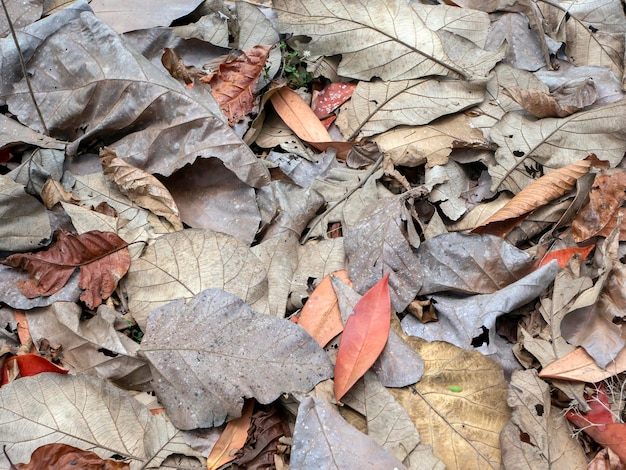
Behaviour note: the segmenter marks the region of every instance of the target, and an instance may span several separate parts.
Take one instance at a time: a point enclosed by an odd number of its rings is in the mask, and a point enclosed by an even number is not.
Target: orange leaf
[[[343,331],[343,325],[336,295],[332,285],[330,276],[325,276],[310,296],[302,309],[297,323],[303,327],[323,348],[330,340]],[[351,286],[352,285],[345,270],[332,273]]]
[[[595,383],[618,374],[622,372],[626,371],[626,348],[621,350],[617,355],[614,362],[608,364],[606,370],[599,367],[591,356],[581,346],[572,352],[544,367],[538,375],[543,378],[551,378]]]
[[[591,245],[583,247],[573,247],[554,251],[546,254],[541,260],[537,266],[538,268],[546,264],[555,259],[558,261],[560,267],[564,268],[572,257],[577,254],[581,255],[582,260],[585,260],[589,254],[593,249],[596,245]]]
[[[272,46],[268,45],[257,45],[243,51],[239,56],[228,60],[220,64],[218,72],[199,80],[211,86],[211,92],[222,110],[227,117],[231,126],[237,123],[253,110],[255,102],[254,92]]]
[[[387,274],[377,283],[359,300],[355,306],[353,315],[348,318],[339,344],[335,366],[334,391],[336,399],[340,400],[358,380],[374,363],[386,345],[389,333],[391,317],[391,304],[388,283],[389,274]]]
[[[32,338],[30,334],[27,318],[24,311],[20,310],[14,310],[14,318],[17,323],[17,332],[19,340],[21,345],[25,345],[32,344]],[[35,351],[34,346],[30,347],[33,352]]]
[[[95,453],[87,451],[65,444],[56,443],[54,444],[47,444],[38,448],[32,453],[30,462],[27,464],[18,464],[14,466],[19,470],[37,470],[41,469],[54,470],[65,470],[70,468],[85,469],[120,470],[127,470],[131,468],[128,463],[112,460],[103,460]]]
[[[481,225],[473,229],[471,233],[490,234],[504,237],[524,220],[529,213],[555,199],[559,198],[573,188],[578,178],[586,174],[589,170],[598,160],[594,154],[585,159],[553,171],[541,177],[526,187],[516,195],[504,206],[490,217]]]
[[[331,83],[317,94],[313,100],[312,107],[315,114],[320,120],[327,117],[336,109],[348,100],[356,89],[357,83],[339,83]]]
[[[283,87],[275,93],[270,98],[275,110],[283,120],[294,132],[298,137],[310,143],[323,142],[330,142],[332,139],[323,125],[313,111],[297,93],[287,87]]]
[[[214,470],[232,461],[236,458],[235,453],[245,445],[248,435],[248,430],[250,426],[250,418],[253,412],[255,401],[251,399],[246,401],[242,411],[242,416],[228,422],[224,430],[215,444],[210,454],[207,459],[207,466],[208,470]]]
[[[80,297],[90,309],[96,308],[102,301],[110,296],[117,286],[118,282],[128,271],[130,264],[130,256],[127,243],[113,232],[90,231],[79,235],[61,231],[53,245],[47,250],[31,254],[13,254],[1,263],[30,273],[30,279],[18,282],[18,288],[28,298],[51,295],[60,290],[66,283],[76,268],[80,268],[79,285],[85,290]]]
[[[58,366],[38,354],[24,354],[22,355],[9,357],[4,363],[2,367],[2,378],[0,384],[0,386],[5,385],[16,378],[33,376],[43,372],[53,372],[61,374],[67,374],[69,371]],[[15,364],[19,369],[19,375],[18,375],[12,379],[9,378],[9,369],[14,366]]]

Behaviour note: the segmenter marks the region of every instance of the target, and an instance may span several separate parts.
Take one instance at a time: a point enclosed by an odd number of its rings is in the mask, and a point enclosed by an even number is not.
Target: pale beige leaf
[[[496,163],[488,168],[493,180],[492,190],[507,189],[516,194],[533,181],[537,173],[542,171],[541,166],[553,170],[582,159],[593,153],[601,160],[608,160],[611,166],[615,166],[621,161],[626,150],[626,100],[580,112],[564,118],[547,118],[539,120],[531,120],[516,113],[508,113],[491,131],[491,138],[499,147],[496,153]]]
[[[574,187],[578,178],[588,173],[593,163],[593,159],[584,159],[553,171],[541,177],[527,186],[510,200],[507,204],[494,214],[477,228],[519,217],[532,211],[565,194]]]
[[[60,182],[52,179],[48,179],[42,188],[40,194],[42,201],[48,210],[52,209],[53,206],[60,202],[69,202],[73,201],[72,194],[64,189],[64,188]]]
[[[418,351],[425,361],[425,372],[421,380],[413,386],[389,390],[409,413],[420,434],[423,443],[433,447],[433,453],[449,468],[459,468],[458,463],[463,461],[463,470],[500,468],[500,458],[499,433],[510,417],[510,411],[505,402],[507,384],[500,366],[490,359],[477,352],[466,351],[444,342],[430,342],[410,336],[407,341]]]
[[[411,6],[429,28],[434,31],[438,31],[442,29],[471,41],[479,47],[484,49],[490,26],[490,21],[489,17],[486,13],[468,8],[459,8],[454,6],[442,5],[428,5],[412,2]]]
[[[561,105],[570,106],[581,108],[592,105],[597,99],[597,94],[595,82],[591,77],[580,77],[569,80],[551,91],[551,94],[558,100]]]
[[[171,223],[175,230],[182,230],[183,227],[176,204],[170,193],[157,178],[145,171],[135,167],[118,158],[114,150],[104,147],[100,152],[101,162],[103,169],[103,174],[137,205],[149,210],[155,214],[163,217]]]
[[[562,106],[554,96],[535,89],[522,88],[518,87],[505,88],[504,93],[513,99],[527,111],[537,118],[554,117],[567,117],[580,109],[575,106]]]
[[[440,119],[423,126],[413,126],[409,127],[401,126],[371,138],[379,148],[394,165],[413,167],[426,163],[427,167],[445,164],[453,148],[488,148],[489,145],[480,131],[471,127],[469,123],[469,118],[463,114],[458,113]]]
[[[342,58],[338,71],[340,75],[363,80],[368,80],[375,76],[385,80],[413,79],[431,75],[447,75],[455,77],[466,77],[466,72],[449,59],[437,34],[429,29],[411,7],[402,0],[367,0],[359,4],[357,8],[349,2],[340,0],[322,0],[314,2],[303,0],[275,0],[272,7],[278,15],[279,31],[308,36],[312,39],[297,46],[301,51],[308,50],[312,56],[341,54]]]
[[[341,109],[337,123],[347,140],[352,140],[358,137],[369,136],[383,132],[400,125],[423,125],[445,115],[454,113],[481,102],[484,93],[482,84],[463,81],[428,78],[427,79],[386,82],[381,81],[359,82],[350,100]]]
[[[465,215],[459,222],[447,226],[449,231],[458,231],[469,230],[483,224],[486,220],[503,207],[511,200],[511,196],[507,192],[502,192],[495,200],[485,203],[480,204]]]
[[[514,371],[508,394],[508,404],[514,409],[511,421],[518,428],[516,434],[523,432],[529,436],[530,443],[517,444],[526,452],[532,447],[532,452],[545,468],[565,468],[575,470],[586,468],[586,459],[584,451],[580,445],[571,435],[565,418],[559,409],[552,406],[550,398],[550,390],[548,384],[539,378],[536,371],[532,370]],[[520,453],[515,452],[508,452],[503,455],[505,467],[514,466],[518,461]]]
[[[453,160],[449,160],[446,164],[435,166],[426,170],[425,183],[427,186],[432,188],[428,198],[432,203],[437,203],[444,214],[454,222],[464,215],[467,210],[465,199],[460,196],[469,189],[470,179],[460,165]]]
[[[245,244],[228,235],[208,230],[194,229],[186,230],[163,235],[147,247],[142,257],[132,263],[127,275],[121,284],[127,295],[129,311],[141,327],[145,328],[148,313],[158,307],[178,298],[189,299],[203,290],[213,287],[222,289],[232,294],[239,296],[257,311],[264,313],[266,309],[267,293],[267,281],[265,275],[265,268]]]
[[[181,432],[174,428],[164,414],[152,415],[149,410],[129,395],[107,381],[85,375],[64,375],[52,373],[46,373],[22,378],[0,388],[0,440],[6,447],[6,453],[0,454],[0,467],[9,469],[6,454],[15,462],[28,462],[33,451],[42,445],[49,443],[63,443],[94,452],[104,458],[109,458],[113,453],[130,460],[131,470],[158,467],[167,456],[174,454],[197,455],[185,442]]]

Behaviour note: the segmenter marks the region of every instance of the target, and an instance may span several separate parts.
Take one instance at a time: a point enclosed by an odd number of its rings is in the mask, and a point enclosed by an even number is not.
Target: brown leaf
[[[194,66],[186,66],[182,58],[171,48],[165,48],[161,60],[162,64],[170,73],[173,77],[184,82],[189,87],[193,86],[194,80],[205,75],[202,71]]]
[[[109,459],[105,460],[100,458],[97,454],[65,444],[47,444],[40,447],[32,453],[30,462],[27,464],[19,464],[15,465],[18,470],[38,470],[42,469],[55,470],[64,470],[69,468],[101,470],[130,469],[130,465],[128,463]]]
[[[581,210],[572,224],[572,237],[577,242],[581,242],[599,234],[600,232],[605,233],[609,225],[615,227],[617,219],[619,213],[619,209],[626,197],[626,192],[623,190],[626,186],[626,172],[620,169],[604,172],[598,175],[595,180],[589,195],[590,200],[587,206]]]
[[[168,220],[176,230],[182,230],[183,226],[179,215],[179,211],[171,194],[159,180],[148,172],[133,166],[118,158],[115,151],[104,146],[100,152],[101,162],[104,175],[119,188],[122,193],[126,195],[136,204]]]
[[[255,98],[253,94],[256,84],[260,77],[272,46],[268,45],[258,45],[243,51],[238,57],[220,64],[217,74],[199,80],[210,85],[212,93],[224,113],[227,117],[231,126],[243,119],[247,114],[251,113],[254,107]]]
[[[597,159],[594,155],[582,160],[571,164],[544,175],[526,187],[516,195],[504,206],[490,217],[483,223],[472,230],[472,233],[489,234],[505,237],[517,226],[521,223],[530,212],[565,194],[574,187],[578,178],[586,174]]]
[[[232,461],[236,458],[234,453],[243,447],[246,442],[250,425],[250,420],[254,407],[255,400],[248,400],[244,406],[242,412],[242,416],[233,420],[228,422],[224,430],[213,447],[210,454],[207,458],[207,466],[208,470],[214,470]]]
[[[503,90],[504,94],[510,97],[523,107],[527,111],[537,118],[554,117],[567,117],[580,109],[574,106],[562,106],[554,96],[533,88],[511,87]]]
[[[544,367],[538,375],[543,378],[549,378],[569,380],[594,383],[626,371],[626,350],[620,351],[615,358],[615,361],[607,365],[605,369],[598,366],[595,360],[586,352],[584,348],[580,347],[574,351]]]
[[[92,231],[78,235],[60,231],[56,241],[48,250],[32,254],[15,254],[8,257],[3,264],[26,271],[31,275],[29,279],[17,282],[19,289],[28,298],[51,295],[59,291],[66,283],[76,268],[80,268],[79,284],[84,290],[80,297],[90,309],[96,308],[102,301],[110,296],[117,286],[118,282],[128,271],[130,264],[130,256],[127,248],[128,244],[114,233],[110,232]]]

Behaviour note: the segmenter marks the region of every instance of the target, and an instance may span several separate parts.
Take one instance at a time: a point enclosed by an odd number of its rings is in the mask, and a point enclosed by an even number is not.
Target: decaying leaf
[[[234,453],[243,447],[248,436],[248,429],[250,426],[250,418],[254,409],[255,400],[248,400],[243,408],[241,417],[229,421],[214,446],[207,458],[207,466],[208,470],[215,470],[227,463],[232,461],[236,458]]]
[[[240,416],[244,397],[253,397],[264,404],[274,401],[281,393],[308,392],[319,382],[332,376],[331,364],[321,347],[301,328],[286,320],[256,313],[238,297],[218,289],[209,289],[201,292],[186,304],[180,299],[152,311],[148,318],[147,330],[139,350],[150,362],[153,373],[155,390],[174,424],[181,429],[193,429],[201,427],[211,427]]]
[[[389,333],[391,314],[391,304],[388,283],[389,274],[386,274],[382,279],[364,294],[354,307],[354,312],[347,320],[340,340],[335,367],[334,382],[335,397],[338,401],[373,364],[380,354],[385,346]]]
[[[255,98],[253,94],[264,67],[271,48],[269,45],[257,45],[243,51],[233,59],[227,60],[218,66],[218,70],[200,79],[201,82],[209,84],[213,95],[228,119],[229,123],[233,125],[242,119],[253,110]]]
[[[184,441],[182,434],[171,425],[164,415],[152,415],[149,410],[129,395],[107,381],[85,375],[76,376],[45,373],[20,379],[0,388],[0,440],[6,447],[6,454],[0,453],[0,466],[8,469],[7,454],[14,462],[27,461],[35,450],[45,444],[54,443],[71,445],[92,452],[105,459],[117,455],[130,462],[130,470],[160,465],[168,455],[175,453],[193,456],[197,455]]]
[[[330,403],[315,397],[304,397],[299,406],[294,432],[291,454],[290,468],[296,470],[305,470],[311,468],[322,468],[330,470],[342,470],[348,468],[359,468],[365,470],[379,470],[383,468],[405,469],[404,465],[390,452],[382,447],[373,440],[353,427],[344,420],[336,409]]]
[[[171,48],[165,48],[161,60],[162,64],[170,73],[173,77],[184,82],[187,87],[193,86],[194,81],[204,76],[206,74],[194,66],[186,66],[182,58]]]
[[[59,233],[55,242],[48,250],[32,254],[14,254],[4,260],[3,264],[28,272],[32,276],[26,281],[19,281],[18,286],[24,295],[30,298],[52,295],[60,290],[66,283],[76,268],[80,269],[79,285],[85,290],[80,297],[90,309],[95,308],[112,294],[121,278],[126,274],[130,265],[130,255],[128,251],[128,244],[114,233],[108,232],[93,231],[79,235],[63,232]]]
[[[110,459],[104,460],[94,453],[87,451],[65,444],[47,444],[38,448],[34,451],[28,464],[16,464],[17,470],[36,470],[45,468],[51,470],[60,470],[72,466],[82,466],[82,468],[100,468],[103,470],[127,470],[131,468],[128,463]]]
[[[176,204],[170,193],[157,178],[141,169],[136,168],[117,157],[114,150],[104,147],[100,152],[101,162],[103,169],[103,174],[119,188],[121,192],[129,197],[133,202],[157,215],[162,216],[170,222],[175,230],[182,230],[183,227]]]

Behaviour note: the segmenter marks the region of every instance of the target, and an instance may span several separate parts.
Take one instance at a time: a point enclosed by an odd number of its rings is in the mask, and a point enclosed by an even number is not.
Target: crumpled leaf
[[[534,116],[538,118],[555,117],[565,117],[577,112],[580,108],[573,106],[562,105],[554,96],[542,92],[538,90],[516,87],[504,89],[503,92],[512,98],[518,103],[527,111]]]
[[[82,468],[101,468],[102,470],[131,469],[128,463],[110,459],[104,460],[100,458],[97,454],[64,444],[47,444],[38,448],[34,451],[28,464],[19,464],[15,465],[17,470],[36,470],[44,468],[51,470],[61,470],[70,466],[79,466]]]
[[[243,181],[253,186],[261,186],[269,180],[268,172],[251,151],[221,119],[221,113],[209,92],[198,87],[187,90],[162,69],[157,69],[142,56],[127,47],[119,36],[89,12],[83,12],[77,19],[49,33],[33,54],[27,65],[33,72],[30,81],[36,94],[46,97],[38,102],[47,126],[54,137],[72,140],[67,150],[68,155],[76,155],[80,146],[96,139],[104,139],[106,143],[116,142],[110,146],[129,163],[152,174],[157,173],[166,176],[198,158],[218,157]],[[7,102],[13,113],[24,123],[37,130],[42,129],[25,82],[10,81],[4,84]],[[56,71],[73,71],[55,76],[45,73],[49,69]],[[91,102],[95,94],[102,97],[95,107]],[[118,140],[121,130],[126,136]],[[81,46],[68,48],[69,43]]]
[[[626,149],[626,135],[623,131],[626,127],[625,100],[616,103],[580,112],[564,118],[549,118],[533,121],[516,113],[508,113],[490,132],[491,138],[499,147],[496,153],[496,162],[488,168],[493,180],[492,189],[508,189],[516,194],[534,180],[534,175],[543,171],[542,167],[556,169],[582,159],[593,153],[601,160],[607,160],[613,168],[620,162]]]
[[[250,417],[252,416],[255,400],[249,400],[244,406],[240,417],[229,421],[211,451],[207,459],[207,466],[208,470],[215,470],[227,463],[233,461],[235,457],[234,453],[243,447],[248,437],[248,429],[250,426]]]
[[[79,285],[85,290],[80,297],[90,309],[95,308],[111,295],[116,288],[119,281],[128,271],[130,264],[130,255],[127,248],[128,244],[114,233],[110,232],[93,231],[78,235],[60,231],[54,244],[47,250],[32,254],[14,254],[3,260],[3,264],[28,272],[31,276],[28,280],[19,282],[18,286],[24,295],[30,298],[52,295],[60,290],[66,283],[76,268],[80,269]]]
[[[45,199],[41,194],[47,181],[51,179],[50,185],[56,180],[57,182],[61,180],[64,172],[64,163],[65,157],[64,152],[54,149],[38,148],[29,155],[25,154],[21,164],[7,174],[15,181],[23,185],[28,193],[36,196],[40,196],[47,208],[53,207],[46,203]]]
[[[544,56],[539,38],[530,27],[528,17],[521,12],[503,12],[493,17],[493,23],[489,31],[489,35],[485,47],[488,50],[496,50],[506,43],[506,63],[511,66],[521,71],[527,70],[534,71],[546,65],[546,60]],[[519,8],[521,1],[514,5]]]
[[[453,160],[448,160],[444,165],[436,165],[426,169],[426,178],[425,185],[431,189],[428,199],[433,203],[437,203],[443,214],[453,221],[460,219],[467,211],[466,200],[461,196],[469,190],[471,182],[469,178],[461,166]]]
[[[78,273],[73,274],[62,289],[48,297],[38,297],[30,299],[23,294],[17,286],[17,282],[25,282],[29,276],[27,273],[22,273],[8,266],[0,265],[0,301],[13,308],[27,310],[35,308],[48,306],[58,301],[65,301],[78,302],[80,296],[82,291],[78,284]]]
[[[185,65],[184,60],[171,48],[165,48],[161,60],[162,64],[169,72],[176,79],[184,82],[187,88],[193,86],[195,80],[206,75],[203,71],[194,66],[189,66]]]
[[[620,170],[608,171],[596,176],[594,183],[589,193],[589,202],[577,215],[572,224],[572,238],[579,243],[596,235],[608,236],[616,226],[619,215],[622,211],[621,206],[626,197],[624,190],[626,183],[626,172]]]
[[[203,0],[172,0],[165,3],[153,3],[149,0],[138,0],[130,3],[123,0],[93,0],[90,4],[97,16],[108,24],[119,34],[138,29],[146,29],[158,26],[169,26],[172,21],[191,13]]]
[[[423,443],[431,445],[433,453],[449,468],[457,468],[461,461],[464,469],[486,469],[499,468],[501,461],[500,457],[499,432],[510,417],[510,411],[505,401],[507,384],[501,367],[492,360],[475,351],[464,351],[448,343],[440,342],[428,342],[418,338],[408,338],[409,344],[424,358],[425,370],[422,379],[414,385],[398,389],[394,388],[388,389],[400,404],[406,409],[419,432]]]
[[[183,227],[176,204],[170,193],[157,178],[141,169],[136,168],[117,157],[116,153],[111,149],[104,147],[100,152],[101,162],[104,175],[119,188],[121,192],[129,197],[133,202],[157,215],[162,216],[170,222],[175,230],[182,230]]]
[[[302,0],[279,0],[272,3],[278,17],[279,31],[312,37],[310,41],[303,42],[298,49],[310,51],[311,56],[342,54],[338,70],[339,75],[364,80],[377,76],[384,80],[414,79],[430,75],[445,75],[465,77],[466,73],[447,57],[437,34],[429,29],[412,7],[400,0],[366,1],[357,8],[340,0],[325,0],[311,4]]]
[[[537,376],[536,371],[532,369],[523,371],[514,371],[509,389],[507,402],[513,409],[513,415],[502,443],[502,458],[505,468],[516,468],[520,461],[532,463],[528,468],[566,468],[574,470],[581,470],[587,468],[586,456],[582,448],[571,435],[561,412],[551,404],[549,386]],[[527,435],[526,439],[521,438],[520,433]]]
[[[0,442],[6,445],[6,451],[13,461],[27,461],[35,450],[42,445],[52,443],[66,444],[94,452],[104,459],[116,455],[129,460],[131,470],[157,467],[169,455],[175,453],[193,456],[197,455],[184,441],[182,433],[174,428],[164,415],[152,415],[149,410],[128,394],[107,381],[85,375],[76,376],[45,373],[32,377],[23,378],[0,388]],[[0,452],[0,467],[9,468],[5,454]]]
[[[192,429],[219,425],[226,421],[240,416],[244,397],[255,397],[262,405],[274,401],[283,393],[310,391],[319,381],[332,377],[332,366],[322,348],[303,330],[289,321],[256,313],[239,298],[219,289],[207,289],[197,295],[186,304],[180,299],[152,311],[148,318],[147,330],[139,350],[150,362],[153,373],[155,390],[173,422],[179,429]]]
[[[15,182],[8,176],[0,174],[0,251],[25,251],[35,249],[45,245],[52,234],[50,223],[44,206],[33,197],[25,192],[24,186]]]
[[[386,274],[382,279],[364,294],[354,307],[354,312],[346,322],[339,344],[335,366],[334,383],[335,398],[339,400],[374,363],[381,353],[387,341],[389,334],[391,313],[390,308],[391,304],[388,285],[389,274]]]
[[[496,352],[495,339],[495,322],[497,317],[518,308],[539,296],[554,280],[559,268],[557,262],[552,262],[521,279],[491,294],[476,295],[471,297],[461,297],[448,294],[438,294],[431,297],[438,314],[438,321],[424,324],[412,316],[406,316],[402,321],[403,330],[406,334],[419,337],[429,341],[445,341],[465,349],[475,348],[485,354],[492,354]],[[484,333],[484,329],[488,330],[488,337],[487,344],[482,343],[476,344],[476,340]]]
[[[404,465],[390,452],[382,447],[373,440],[350,425],[345,421],[334,407],[325,401],[315,397],[304,397],[299,406],[296,421],[291,452],[290,468],[294,470],[303,470],[311,468],[318,468],[342,470],[348,468],[357,468],[365,470],[394,469],[400,470],[405,469]]]
[[[38,354],[24,354],[9,357],[5,360],[2,366],[2,377],[0,381],[0,387],[18,378],[33,376],[45,372],[67,374],[69,371],[58,366]],[[9,369],[13,369],[11,374],[9,374]]]
[[[128,309],[141,328],[145,328],[147,315],[150,311],[175,299],[182,298],[188,299],[207,288],[216,287],[242,297],[252,308],[264,313],[267,296],[267,284],[264,267],[246,245],[232,237],[218,232],[198,229],[189,229],[163,235],[147,248],[141,257],[132,263],[127,275],[121,283],[128,297]]]
[[[211,85],[211,92],[227,118],[231,126],[243,119],[246,115],[252,112],[255,102],[254,92],[258,81],[260,77],[271,49],[271,45],[257,45],[241,52],[241,54],[220,64],[218,70],[200,79],[200,81]]]
[[[454,113],[483,101],[484,84],[457,80],[450,80],[431,78],[386,82],[378,80],[369,82],[359,82],[349,102],[342,106],[336,123],[348,141],[381,133],[400,125],[423,125],[445,115]]]

